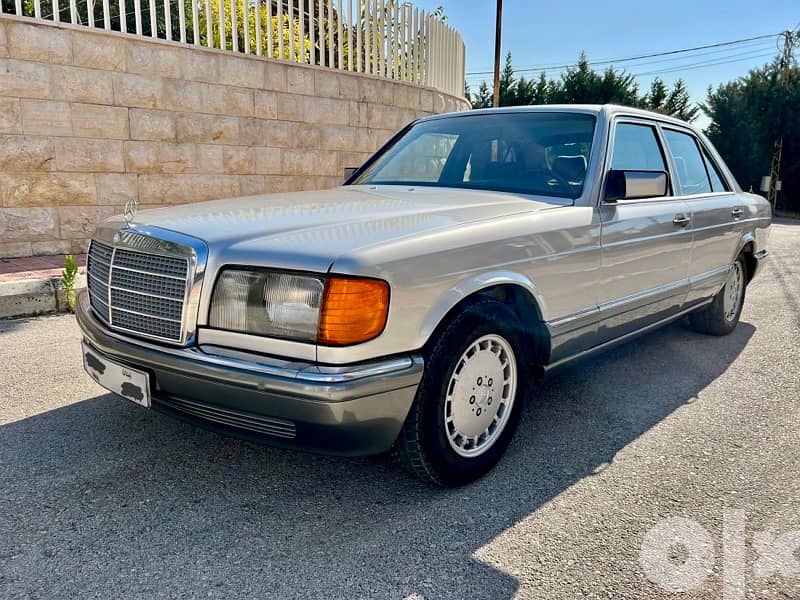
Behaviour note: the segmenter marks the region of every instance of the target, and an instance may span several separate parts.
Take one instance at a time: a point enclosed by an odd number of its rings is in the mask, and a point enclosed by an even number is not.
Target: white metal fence
[[[429,86],[458,97],[464,94],[465,48],[458,32],[434,15],[399,0],[0,0],[0,12],[40,20],[62,22],[248,54],[263,56],[335,69],[369,74]]]

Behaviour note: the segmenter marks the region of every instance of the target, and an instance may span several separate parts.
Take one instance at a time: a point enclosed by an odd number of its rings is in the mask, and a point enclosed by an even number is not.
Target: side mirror
[[[649,198],[666,196],[668,191],[668,174],[664,171],[613,170],[612,170],[608,174],[605,189],[604,202],[612,203],[618,200]]]
[[[344,180],[345,182],[349,180],[355,173],[358,169],[358,167],[345,167],[344,170]]]

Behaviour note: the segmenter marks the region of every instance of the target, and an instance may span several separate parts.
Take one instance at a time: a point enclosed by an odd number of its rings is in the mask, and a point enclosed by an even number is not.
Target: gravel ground
[[[640,549],[649,529],[670,516],[696,521],[710,573],[681,598],[800,598],[800,563],[782,562],[777,572],[765,560],[776,553],[756,550],[766,531],[777,536],[800,530],[800,407],[800,223],[774,225],[767,267],[751,286],[740,326],[725,339],[699,336],[676,324],[559,373],[539,387],[507,456],[494,472],[472,486],[446,492],[417,483],[383,458],[357,459],[329,458],[257,446],[198,430],[105,393],[81,372],[78,328],[70,315],[0,322],[0,514],[0,598],[427,598],[676,598],[651,580],[640,565]],[[670,574],[698,548],[671,546]],[[783,559],[800,558],[790,543]]]

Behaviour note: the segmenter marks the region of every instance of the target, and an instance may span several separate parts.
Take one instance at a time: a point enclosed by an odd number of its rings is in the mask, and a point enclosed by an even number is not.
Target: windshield
[[[351,183],[356,184],[391,184],[478,189],[541,195],[575,199],[581,195],[594,133],[595,117],[589,114],[548,112],[518,112],[512,113],[480,114],[424,121],[417,124],[379,156]]]

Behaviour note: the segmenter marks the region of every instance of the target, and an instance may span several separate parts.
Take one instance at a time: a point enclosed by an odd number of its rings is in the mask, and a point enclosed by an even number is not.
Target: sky
[[[800,21],[800,0],[672,0],[668,2],[648,0],[564,0],[560,2],[545,2],[534,0],[503,0],[502,56],[511,51],[515,69],[573,64],[583,50],[590,62],[629,57],[707,45],[781,32],[796,27]],[[615,66],[636,75],[641,89],[646,90],[656,75],[670,85],[679,78],[685,79],[693,101],[704,101],[709,84],[714,86],[746,74],[748,70],[768,62],[777,54],[776,36],[735,45],[676,55],[616,63]],[[495,0],[412,0],[414,5],[427,10],[443,6],[449,24],[460,32],[465,42],[467,55],[467,80],[474,92],[483,78],[491,82],[492,74],[476,75],[470,73],[493,70]],[[517,74],[538,77],[540,69]],[[558,77],[558,70],[547,71],[548,76]],[[708,122],[703,117],[696,122],[703,127]],[[597,65],[597,70],[603,69],[608,65]]]

